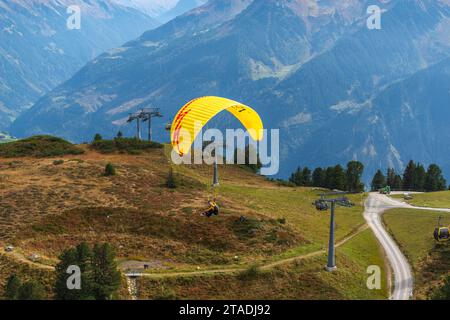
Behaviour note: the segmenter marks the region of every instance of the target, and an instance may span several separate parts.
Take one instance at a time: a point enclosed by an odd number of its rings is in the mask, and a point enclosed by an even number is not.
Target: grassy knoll
[[[413,200],[407,200],[406,202],[412,205],[417,206],[423,207],[446,208],[450,208],[450,191],[442,191],[438,192],[433,192],[417,194],[413,194]],[[394,195],[391,197],[399,199],[403,199],[403,195]]]
[[[436,226],[439,215],[443,217],[442,222],[445,225],[450,225],[450,213],[441,212],[433,212],[420,210],[402,209],[394,209],[385,213],[383,218],[386,226],[399,244],[411,263],[415,274],[415,297],[419,299],[427,298],[431,289],[439,283],[443,275],[449,273],[450,267],[450,248],[449,244],[437,244],[433,237],[433,231]]]
[[[339,270],[335,273],[329,273],[323,270],[326,263],[326,254],[285,264],[266,270],[250,267],[244,271],[231,274],[208,274],[200,276],[186,276],[174,278],[139,278],[139,298],[144,299],[384,299],[388,296],[384,263],[376,241],[370,230],[366,230],[337,250],[337,262]],[[381,290],[368,290],[366,284],[367,277],[366,268],[370,265],[379,265],[382,271],[383,279]]]
[[[50,157],[68,155],[78,155],[84,153],[83,149],[80,148],[60,138],[42,135],[40,136],[34,136],[29,138],[6,143],[0,144],[0,157],[10,158],[15,157],[25,157],[29,156],[38,157]]]

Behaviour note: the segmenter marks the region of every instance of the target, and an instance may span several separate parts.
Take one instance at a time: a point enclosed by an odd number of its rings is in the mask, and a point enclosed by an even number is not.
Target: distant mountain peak
[[[297,166],[329,166],[357,159],[365,163],[367,176],[372,170],[392,165],[399,169],[410,157],[427,164],[432,160],[445,166],[444,160],[450,158],[448,114],[450,79],[445,58],[449,56],[450,1],[422,0],[340,0],[213,0],[178,17],[120,48],[102,55],[87,65],[71,79],[39,100],[32,109],[19,117],[11,128],[11,133],[17,136],[45,133],[60,135],[73,141],[85,141],[98,132],[105,136],[113,136],[119,130],[128,135],[133,134],[134,128],[123,124],[129,113],[151,104],[160,107],[168,121],[184,103],[198,96],[217,95],[245,102],[259,112],[268,128],[279,128],[281,138],[281,176],[287,176]],[[366,28],[367,6],[375,3],[383,10],[381,31]],[[162,141],[168,139],[163,122],[155,122],[155,136]],[[450,164],[443,169],[450,174]]]
[[[156,18],[165,12],[175,7],[180,0],[112,0],[119,4],[137,9],[147,14],[152,17]]]
[[[156,21],[141,12],[131,8],[123,6],[111,0],[0,0],[0,64],[1,68],[0,77],[0,129],[8,126],[17,115],[33,105],[38,98],[69,78],[87,62],[106,50],[120,45],[140,35],[142,32],[157,26]],[[66,9],[72,5],[80,6],[81,12],[81,22],[80,29],[67,29],[66,20],[69,16]]]

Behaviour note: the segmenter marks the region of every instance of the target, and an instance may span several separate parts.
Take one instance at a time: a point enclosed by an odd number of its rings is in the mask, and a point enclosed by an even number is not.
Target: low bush
[[[116,171],[114,166],[110,163],[108,163],[105,167],[104,177],[105,176],[112,176],[116,175]]]
[[[116,138],[112,140],[96,140],[91,144],[91,148],[102,153],[112,153],[116,152],[132,154],[138,154],[146,150],[164,147],[159,143],[140,140],[136,138]]]
[[[261,273],[260,269],[255,265],[253,265],[248,268],[240,273],[238,277],[239,277],[240,280],[253,280],[257,278]]]

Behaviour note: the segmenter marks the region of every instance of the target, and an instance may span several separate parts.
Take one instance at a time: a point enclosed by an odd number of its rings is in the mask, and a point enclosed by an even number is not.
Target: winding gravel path
[[[413,293],[413,279],[412,270],[407,259],[401,251],[396,243],[385,229],[381,220],[382,214],[389,209],[400,208],[450,212],[449,208],[438,208],[418,207],[412,206],[406,203],[395,200],[385,195],[377,193],[371,193],[367,199],[365,205],[365,209],[364,216],[368,224],[380,242],[386,254],[394,274],[394,289],[391,296],[391,300],[407,300],[411,298]]]

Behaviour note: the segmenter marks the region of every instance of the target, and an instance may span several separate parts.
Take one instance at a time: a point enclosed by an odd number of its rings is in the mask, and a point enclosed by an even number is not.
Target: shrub
[[[18,296],[18,300],[41,300],[45,299],[45,291],[42,285],[39,283],[32,281],[31,281],[22,285],[19,290]]]
[[[242,280],[251,280],[255,279],[259,276],[261,272],[259,268],[255,265],[253,265],[248,268],[240,273],[239,275],[239,279]]]
[[[52,162],[54,163],[52,164],[56,165],[60,165],[64,163],[64,160],[56,160]]]
[[[447,276],[442,286],[434,290],[431,295],[430,299],[433,300],[449,300],[450,298],[450,276]]]
[[[161,291],[153,297],[153,300],[177,300],[178,298],[174,290],[170,288],[164,287],[166,286],[161,286],[159,291]]]
[[[285,224],[286,222],[286,218],[282,217],[284,218],[279,218],[278,217],[277,222],[281,224]]]
[[[116,175],[115,167],[110,163],[109,163],[105,166],[105,170],[104,175],[107,176],[112,176]]]
[[[104,154],[118,152],[132,154],[138,154],[146,150],[158,148],[162,148],[161,144],[155,142],[151,142],[140,140],[136,138],[120,138],[118,137],[113,140],[101,140],[95,141],[91,144],[91,148]]]
[[[8,300],[44,300],[46,297],[45,289],[41,283],[34,281],[30,281],[22,284],[19,278],[15,274],[11,274],[8,279],[5,287],[4,298]]]
[[[255,219],[251,218],[247,218],[247,219],[241,221],[240,219],[233,222],[232,227],[232,229],[236,236],[241,239],[247,239],[252,238],[254,237],[256,232],[262,228],[262,223],[259,221]]]
[[[19,278],[14,274],[12,274],[8,279],[5,287],[4,298],[8,300],[16,300],[18,297],[19,291],[21,286],[21,282]]]

